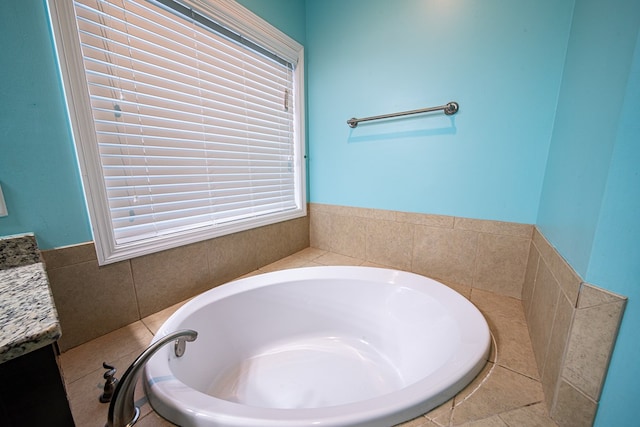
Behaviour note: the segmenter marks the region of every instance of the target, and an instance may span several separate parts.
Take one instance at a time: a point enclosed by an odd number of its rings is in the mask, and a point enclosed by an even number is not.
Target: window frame
[[[78,161],[99,264],[103,265],[250,229],[306,216],[307,210],[305,145],[304,47],[233,0],[180,0],[183,4],[196,9],[221,25],[294,63],[294,155],[296,194],[296,209],[218,226],[212,225],[183,232],[146,239],[138,242],[117,244],[112,226],[106,189],[88,90],[74,9],[73,0],[47,0],[50,19],[66,101],[67,110]]]

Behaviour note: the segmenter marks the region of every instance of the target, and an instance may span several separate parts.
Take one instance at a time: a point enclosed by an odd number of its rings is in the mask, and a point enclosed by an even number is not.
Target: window
[[[204,0],[48,0],[67,101],[99,260],[103,264],[305,215],[303,96],[303,47],[232,1]]]

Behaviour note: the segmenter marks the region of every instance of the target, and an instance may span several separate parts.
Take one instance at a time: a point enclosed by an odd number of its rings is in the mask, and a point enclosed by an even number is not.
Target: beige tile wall
[[[536,228],[533,233],[522,297],[530,335],[545,395],[547,406],[553,419],[561,426],[585,426],[593,423],[612,350],[627,299],[584,282]]]
[[[503,295],[520,298],[529,252],[532,230],[531,225],[443,216],[318,204],[310,204],[310,242],[313,247],[395,268],[414,272],[442,280],[499,293]]]
[[[98,265],[93,243],[45,251],[43,255],[54,299],[62,327],[62,337],[59,344],[63,351],[115,330],[220,284],[274,262],[309,246],[309,218],[305,217],[238,233],[104,266]]]

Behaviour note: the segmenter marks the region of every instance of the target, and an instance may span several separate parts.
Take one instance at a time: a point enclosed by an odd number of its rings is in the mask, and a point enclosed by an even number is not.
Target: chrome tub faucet
[[[105,427],[129,427],[134,425],[138,420],[140,412],[138,407],[135,406],[134,395],[135,387],[138,379],[147,361],[161,348],[168,343],[174,342],[174,352],[176,357],[180,357],[184,354],[186,341],[194,341],[197,337],[197,332],[189,329],[176,331],[160,339],[152,344],[138,356],[128,368],[116,385],[115,390],[109,408],[108,415],[108,419]]]

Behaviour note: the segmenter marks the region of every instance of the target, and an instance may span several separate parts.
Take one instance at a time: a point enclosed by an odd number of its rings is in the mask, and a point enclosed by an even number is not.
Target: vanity
[[[33,233],[18,236],[0,237],[0,422],[3,427],[46,426],[65,427],[74,425],[59,364],[57,341],[61,335],[61,330],[43,262]]]

